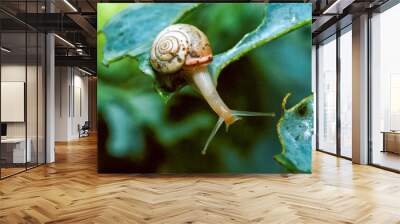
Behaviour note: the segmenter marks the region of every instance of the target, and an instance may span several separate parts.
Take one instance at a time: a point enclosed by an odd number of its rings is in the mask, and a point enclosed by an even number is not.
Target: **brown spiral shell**
[[[160,73],[167,74],[176,73],[184,67],[189,67],[208,63],[212,61],[212,52],[207,37],[197,28],[191,25],[185,24],[175,24],[167,27],[158,34],[153,43],[150,58],[150,62],[153,68]]]

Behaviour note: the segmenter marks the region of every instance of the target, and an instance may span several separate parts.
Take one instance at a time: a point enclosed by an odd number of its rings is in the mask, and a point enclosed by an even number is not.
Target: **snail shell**
[[[185,68],[190,69],[191,67],[210,63],[212,60],[212,51],[208,40],[204,33],[194,26],[186,24],[176,24],[167,27],[158,34],[153,43],[151,51],[150,61],[153,68],[160,73],[165,74],[170,74],[175,73]]]

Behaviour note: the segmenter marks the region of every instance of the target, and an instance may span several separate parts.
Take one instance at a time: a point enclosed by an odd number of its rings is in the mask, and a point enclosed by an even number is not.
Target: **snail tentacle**
[[[274,117],[275,115],[275,113],[268,113],[260,112],[244,111],[232,110],[232,114],[236,116],[246,117],[263,116]]]
[[[213,139],[220,128],[224,121],[225,120],[221,117],[219,117],[218,120],[210,134],[202,150],[202,154],[205,155],[208,147],[212,140]]]

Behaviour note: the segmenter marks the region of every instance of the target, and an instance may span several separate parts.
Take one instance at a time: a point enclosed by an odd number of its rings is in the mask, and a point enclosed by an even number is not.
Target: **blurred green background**
[[[99,122],[99,171],[106,172],[165,173],[276,173],[287,172],[272,157],[282,151],[276,131],[276,125],[281,113],[281,100],[289,91],[293,94],[288,103],[289,107],[311,94],[311,26],[307,25],[278,39],[259,47],[224,69],[219,77],[217,89],[222,98],[231,109],[264,112],[275,112],[277,117],[246,118],[234,124],[227,133],[221,128],[209,147],[206,155],[201,155],[201,150],[217,120],[217,116],[202,97],[189,86],[184,87],[166,103],[154,89],[154,81],[139,70],[136,60],[130,58],[123,58],[106,66],[102,64],[104,45],[106,41],[103,32],[98,32],[98,100]],[[264,17],[264,9],[257,3],[234,4],[230,3],[204,4],[183,18],[180,22],[195,25],[207,35],[211,43],[214,55],[223,52],[231,48],[247,33],[255,29]],[[98,30],[100,31],[111,17],[132,4],[98,4]]]

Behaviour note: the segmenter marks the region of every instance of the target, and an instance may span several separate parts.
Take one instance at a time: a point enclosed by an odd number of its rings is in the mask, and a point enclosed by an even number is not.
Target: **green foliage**
[[[280,63],[273,63],[274,59],[282,61],[280,57],[288,53],[303,63],[309,62],[310,40],[311,8],[310,4],[199,4],[119,4],[101,4],[99,6],[98,27],[98,105],[99,117],[106,125],[109,132],[107,140],[107,148],[110,154],[119,158],[127,158],[134,164],[140,166],[153,159],[154,153],[161,160],[155,169],[160,172],[220,172],[283,172],[283,168],[273,161],[273,156],[279,152],[279,144],[274,128],[276,120],[259,118],[245,119],[239,122],[227,133],[220,132],[210,147],[215,147],[204,156],[199,152],[216,120],[215,115],[201,97],[190,88],[180,88],[186,83],[176,83],[171,80],[158,78],[150,66],[148,58],[151,44],[158,32],[170,24],[180,22],[196,25],[209,37],[213,50],[217,54],[213,63],[209,67],[215,78],[219,79],[218,91],[226,103],[234,109],[261,111],[279,111],[279,100],[274,100],[290,91],[296,93],[293,99],[302,98],[309,94],[309,82],[296,78],[308,75],[309,71],[297,63],[274,68]],[[264,56],[270,49],[275,49],[276,55]],[[277,73],[284,81],[273,82]],[[178,88],[182,90],[171,99],[170,93],[177,93]],[[287,81],[289,77],[295,81],[295,85]],[[125,32],[116,33],[122,27]],[[286,21],[278,24],[275,20]],[[296,71],[296,77],[291,74]],[[170,99],[167,104],[165,99]]]
[[[216,55],[228,50],[237,44],[246,34],[251,32],[256,29],[263,20],[265,16],[265,9],[264,4],[234,3],[236,4],[201,4],[201,6],[184,17],[179,22],[193,25],[205,32],[211,44],[212,52]],[[220,38],[222,37],[230,37],[228,38]]]
[[[311,172],[311,147],[313,128],[313,95],[307,97],[291,108],[290,109],[286,109],[287,100],[290,95],[289,93],[284,99],[282,103],[283,114],[277,125],[277,131],[282,147],[282,152],[274,157],[281,165],[291,172]]]
[[[221,70],[234,61],[238,59],[254,49],[286,34],[307,24],[311,24],[310,7],[312,5],[306,4],[302,4],[277,3],[275,4],[265,5],[265,17],[261,24],[253,31],[247,34],[232,48],[225,52],[215,56],[212,64],[208,65],[216,82],[221,71]]]
[[[165,13],[165,4],[151,4],[133,5],[112,18],[101,31],[105,34],[107,41],[104,48],[104,54],[103,63],[107,64],[122,57],[128,56],[136,58],[139,64],[139,68],[144,73],[156,79],[156,75],[149,62],[149,54],[152,42],[157,34],[167,26],[176,22],[196,7],[200,4],[181,3],[179,4],[168,4],[168,13]],[[265,12],[265,16],[262,22],[255,30],[247,34],[232,48],[223,53],[216,55],[213,61],[209,66],[210,71],[216,83],[221,70],[234,61],[245,55],[252,50],[303,26],[311,23],[310,4],[295,4],[286,3],[282,4],[264,4]],[[156,87],[160,95],[168,99],[168,92],[172,91],[161,88],[166,83],[157,83]],[[176,91],[182,87],[181,82],[177,85],[174,84]],[[146,26],[141,25],[146,22]]]
[[[119,122],[122,120],[131,120],[131,113],[129,109],[125,108],[120,104],[115,103],[111,103],[106,107],[104,109],[105,121],[109,124],[110,140],[108,143],[107,147],[113,149],[111,152],[113,156],[119,157],[123,157],[127,155],[131,155],[135,157],[139,158],[143,157],[144,146],[144,142],[143,135],[139,128],[136,120],[132,120],[131,122]]]
[[[144,53],[148,53],[152,43],[157,34],[167,26],[176,22],[188,12],[198,6],[198,4],[186,3],[175,4],[163,3],[156,4],[134,4],[132,5],[115,16],[105,25],[101,31],[105,33],[107,41],[105,46],[103,63],[108,64],[113,61],[125,56],[135,57]],[[168,12],[165,11],[168,6]]]
[[[119,72],[112,72],[112,68],[108,70],[116,76],[126,77],[121,74],[132,73],[141,73],[131,71],[135,66],[128,67],[128,64],[138,64],[137,68],[154,79],[156,79],[156,75],[149,62],[149,55],[152,42],[158,33],[167,26],[176,22],[200,4],[188,3],[172,4],[166,3],[150,4],[142,3],[140,4],[132,4],[111,18],[104,26],[100,28],[100,32],[105,35],[106,42],[99,45],[105,44],[101,54],[103,54],[101,58],[98,57],[98,61],[102,61],[104,65],[100,65],[100,71],[106,65],[112,67],[123,68],[128,68]],[[167,101],[170,97],[169,93],[160,87],[160,83],[156,83],[155,87],[158,93]],[[136,62],[128,58],[128,57],[136,59]],[[114,66],[115,63],[121,63],[121,65]],[[168,8],[168,12],[165,12],[166,8]]]
[[[100,32],[105,24],[115,15],[127,8],[130,4],[126,3],[110,4],[104,4],[100,3],[98,6],[98,11],[102,13],[97,18],[98,33],[97,36],[97,69],[99,78],[115,83],[120,83],[125,81],[130,78],[131,78],[132,74],[138,74],[138,70],[134,65],[138,63],[131,58],[124,58],[115,62],[110,64],[107,66],[102,63],[104,56],[104,47],[106,40],[104,33]]]

